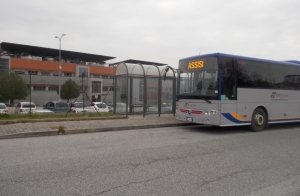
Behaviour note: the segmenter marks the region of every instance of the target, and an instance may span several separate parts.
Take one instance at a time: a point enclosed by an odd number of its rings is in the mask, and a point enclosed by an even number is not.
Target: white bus
[[[201,55],[180,59],[178,68],[179,72],[176,102],[176,118],[180,120],[209,125],[224,126],[228,126],[251,125],[252,131],[261,131],[272,123],[300,122],[300,61],[274,61],[240,56],[218,53]]]

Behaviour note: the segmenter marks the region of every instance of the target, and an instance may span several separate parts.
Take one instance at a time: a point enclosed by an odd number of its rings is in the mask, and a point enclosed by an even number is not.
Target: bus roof
[[[206,54],[193,56],[180,59],[179,62],[181,61],[192,60],[201,58],[206,57],[228,57],[242,59],[247,60],[251,60],[265,62],[273,63],[284,64],[289,65],[300,66],[300,61],[294,60],[282,61],[270,60],[257,58],[241,56],[237,55],[234,55],[222,53],[212,53],[210,54]]]

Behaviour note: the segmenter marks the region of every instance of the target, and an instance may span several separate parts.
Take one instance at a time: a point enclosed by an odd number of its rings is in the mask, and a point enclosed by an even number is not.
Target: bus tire
[[[261,108],[256,108],[253,113],[252,115],[251,124],[252,131],[257,132],[261,131],[266,127],[267,121],[266,115],[265,111]]]

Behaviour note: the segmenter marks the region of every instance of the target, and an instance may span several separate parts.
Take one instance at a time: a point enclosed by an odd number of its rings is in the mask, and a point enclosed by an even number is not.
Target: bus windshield
[[[218,72],[217,59],[214,57],[210,57],[208,58],[203,58],[200,60],[185,61],[181,62],[179,67],[181,70],[180,77],[179,94],[177,95],[177,99],[195,99],[214,100],[218,100]],[[202,62],[198,65],[195,63],[193,68],[191,62]]]

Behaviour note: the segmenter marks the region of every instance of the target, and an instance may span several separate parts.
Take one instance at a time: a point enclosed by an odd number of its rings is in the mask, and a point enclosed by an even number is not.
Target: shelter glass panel
[[[172,79],[162,80],[162,85],[161,102],[161,113],[172,113],[172,108],[173,96],[173,83]]]
[[[116,77],[116,80],[117,88],[115,92],[116,94],[116,113],[126,113],[126,112],[126,104],[128,108],[128,103],[127,105],[129,99],[128,94],[129,96],[128,89],[128,82],[127,77]],[[127,111],[128,112],[129,112],[129,108]]]
[[[159,70],[156,66],[150,65],[152,66],[148,65],[144,65],[145,73],[145,75],[150,76],[156,76],[158,77],[160,73],[159,74]]]
[[[132,104],[142,104],[143,98],[143,93],[142,95],[143,89],[143,78],[133,78],[132,91]]]
[[[147,113],[158,113],[158,94],[159,88],[158,83],[159,85],[159,79],[157,78],[147,78],[147,86],[146,91],[147,101],[146,106],[147,104]]]
[[[166,77],[170,77],[174,78],[174,74],[172,70],[170,68],[167,73],[166,71]],[[163,76],[165,73],[165,69],[168,67],[158,67],[160,71],[161,76]]]
[[[115,75],[127,75],[128,71],[127,72],[127,67],[125,63],[122,63],[118,64]]]
[[[131,75],[135,75],[144,76],[144,71],[142,65],[138,64],[126,64],[128,67],[128,74]]]

